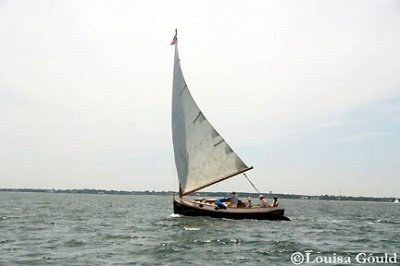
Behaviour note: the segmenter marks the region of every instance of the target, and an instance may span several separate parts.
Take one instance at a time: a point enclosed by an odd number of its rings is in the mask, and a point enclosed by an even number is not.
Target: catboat
[[[209,199],[203,199],[191,200],[183,197],[200,190],[240,174],[244,174],[250,183],[255,187],[245,173],[254,167],[248,167],[210,123],[197,105],[190,93],[182,72],[178,50],[178,40],[176,32],[171,45],[175,45],[172,98],[172,131],[175,162],[179,181],[179,197],[174,196],[173,203],[174,214],[190,216],[207,216],[219,218],[236,219],[281,220],[291,220],[284,216],[284,209],[277,207],[262,207],[258,206],[246,207],[231,207],[227,203],[225,208],[218,208],[214,201]]]

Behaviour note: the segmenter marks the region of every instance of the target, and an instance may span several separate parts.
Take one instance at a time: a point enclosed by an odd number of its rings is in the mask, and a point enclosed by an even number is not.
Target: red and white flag
[[[177,41],[177,30],[175,30],[176,32],[174,37],[171,43],[171,45],[175,45]]]

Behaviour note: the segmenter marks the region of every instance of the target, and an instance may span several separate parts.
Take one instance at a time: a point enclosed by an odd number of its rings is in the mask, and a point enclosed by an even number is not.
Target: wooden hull
[[[207,216],[216,218],[237,219],[245,219],[268,220],[282,220],[289,221],[291,220],[284,215],[284,209],[279,208],[275,207],[267,208],[233,208],[221,209],[217,208],[214,204],[205,203],[198,201],[188,201],[181,199],[174,199],[173,201],[174,213],[187,216]]]

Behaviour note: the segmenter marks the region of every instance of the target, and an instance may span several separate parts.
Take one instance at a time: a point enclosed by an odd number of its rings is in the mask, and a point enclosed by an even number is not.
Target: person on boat
[[[251,208],[252,206],[251,197],[248,197],[247,199],[247,203],[246,207]]]
[[[233,207],[237,207],[238,205],[239,199],[237,195],[236,196],[236,192],[232,192],[230,196],[226,199],[229,199],[231,203],[231,205],[229,206]]]
[[[258,198],[260,199],[261,203],[261,207],[269,207],[268,203],[264,196],[265,195],[260,194]]]
[[[224,198],[219,198],[221,199],[217,199],[215,202],[216,206],[217,205],[216,209],[220,208],[221,209],[226,209],[226,207],[223,203],[223,201],[226,199]]]
[[[271,207],[278,207],[279,204],[278,199],[275,195],[273,198],[273,203],[272,201]]]

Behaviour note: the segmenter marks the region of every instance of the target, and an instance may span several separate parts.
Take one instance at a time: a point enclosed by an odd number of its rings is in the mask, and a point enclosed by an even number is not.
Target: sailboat
[[[394,203],[400,203],[399,199],[397,198],[395,198]]]
[[[253,168],[247,166],[211,124],[197,105],[192,96],[186,83],[182,72],[178,50],[177,30],[171,44],[175,46],[172,101],[172,131],[175,162],[179,181],[179,197],[174,196],[173,203],[174,213],[189,216],[207,216],[219,218],[236,219],[284,220],[289,220],[284,214],[284,209],[277,207],[263,207],[259,206],[235,207],[231,207],[225,202],[226,208],[221,208],[217,206],[214,199],[200,199],[190,200],[183,197],[197,191],[233,177],[240,174],[244,174]],[[248,179],[252,185],[254,184]]]

